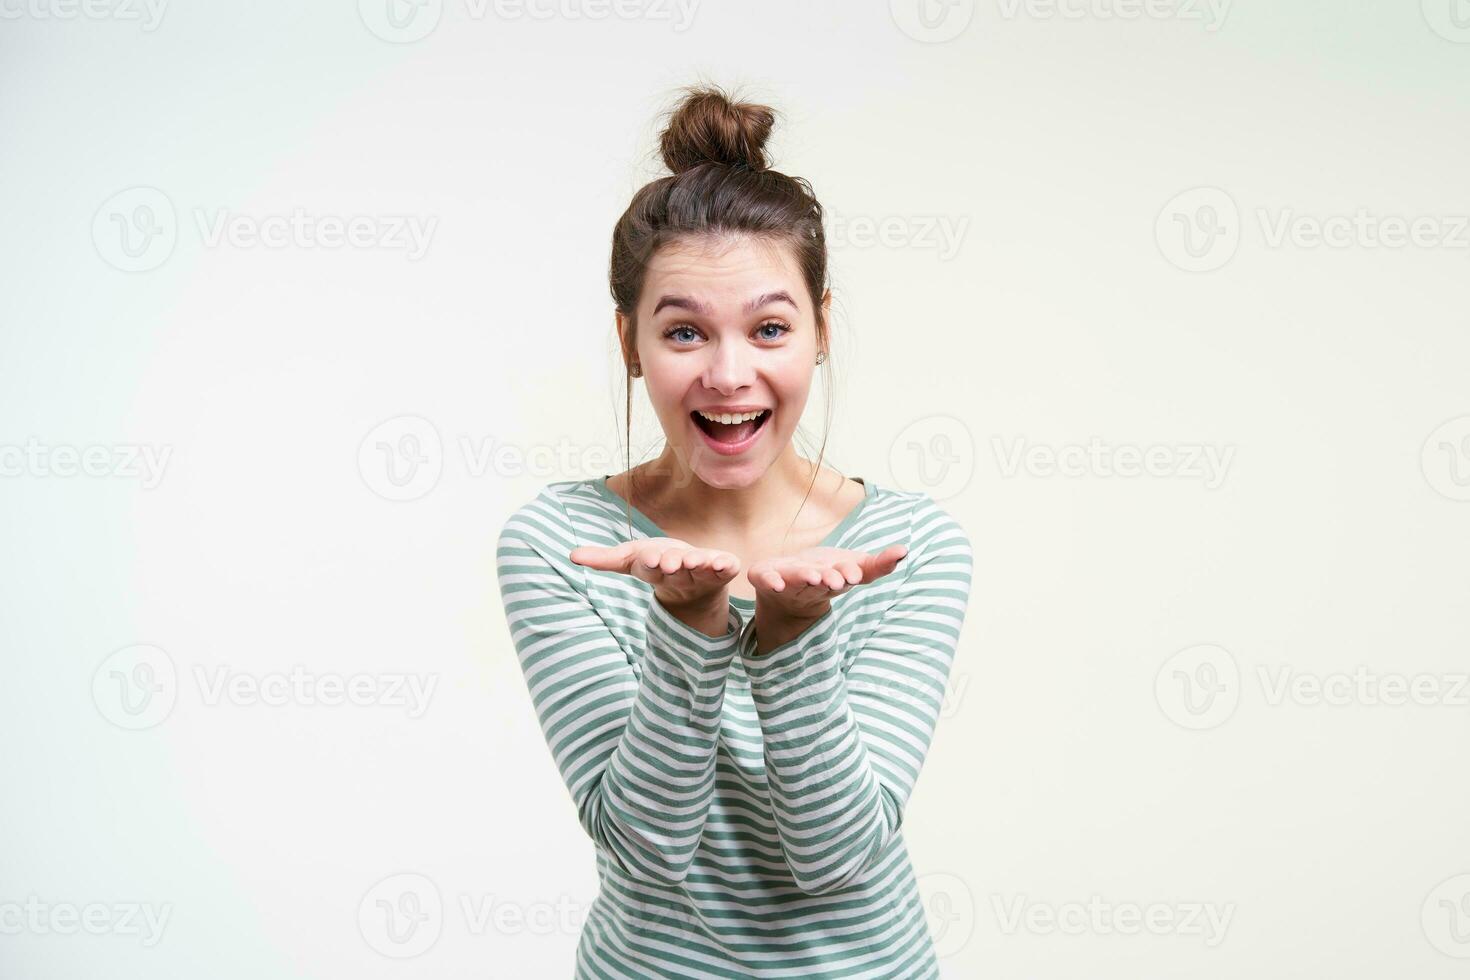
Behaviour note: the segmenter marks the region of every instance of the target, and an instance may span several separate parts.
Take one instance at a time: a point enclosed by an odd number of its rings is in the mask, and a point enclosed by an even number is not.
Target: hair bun
[[[775,112],[767,106],[733,101],[717,86],[701,85],[686,88],[684,98],[674,111],[660,138],[660,148],[663,161],[672,173],[679,174],[701,164],[712,162],[729,166],[744,166],[757,171],[767,169],[768,163],[764,149],[775,120]]]

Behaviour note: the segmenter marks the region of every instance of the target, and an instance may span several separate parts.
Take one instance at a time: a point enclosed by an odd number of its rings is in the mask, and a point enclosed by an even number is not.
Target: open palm
[[[717,598],[741,569],[739,558],[729,552],[697,547],[676,538],[656,537],[625,542],[613,547],[582,546],[572,550],[568,556],[574,563],[601,570],[626,574],[652,584],[657,599],[666,607],[690,605]]]
[[[909,550],[906,545],[893,545],[875,554],[856,550],[825,547],[807,548],[792,555],[763,559],[751,565],[746,575],[757,594],[757,603],[769,611],[798,619],[814,618],[827,610],[832,599],[859,585],[871,583],[891,573]]]

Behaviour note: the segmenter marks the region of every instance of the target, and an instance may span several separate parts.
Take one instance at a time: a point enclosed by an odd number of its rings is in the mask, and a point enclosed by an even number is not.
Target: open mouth
[[[699,411],[690,412],[690,416],[698,428],[713,442],[726,446],[737,447],[745,443],[761,430],[771,416],[771,410],[767,409],[762,411],[756,419],[726,424],[705,418]]]

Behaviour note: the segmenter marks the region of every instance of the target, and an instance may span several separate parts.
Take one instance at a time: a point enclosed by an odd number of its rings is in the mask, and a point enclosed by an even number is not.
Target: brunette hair
[[[832,416],[830,326],[820,302],[828,286],[828,259],[822,208],[807,180],[772,170],[764,149],[777,115],[769,106],[737,101],[714,84],[702,83],[682,88],[683,97],[672,110],[659,140],[661,158],[671,174],[651,181],[638,190],[613,230],[609,282],[615,308],[627,321],[622,350],[625,373],[625,453],[630,498],[634,493],[631,452],[632,366],[636,352],[637,311],[648,263],[661,247],[689,240],[750,236],[770,245],[788,248],[798,265],[815,312],[819,349],[824,350],[824,431],[803,507],[821,467]],[[625,500],[631,539],[631,500]]]

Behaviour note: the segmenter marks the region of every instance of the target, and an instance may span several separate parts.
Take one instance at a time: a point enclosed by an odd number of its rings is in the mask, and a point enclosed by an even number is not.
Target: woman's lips
[[[708,435],[695,419],[693,413],[689,414],[690,423],[704,444],[717,454],[727,456],[738,455],[745,452],[761,439],[765,430],[769,425],[773,412],[768,410],[764,417],[756,420],[756,427],[746,438],[738,442],[722,442]]]

